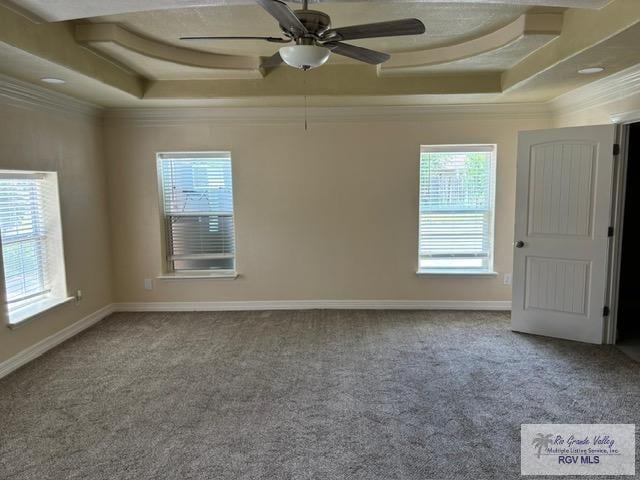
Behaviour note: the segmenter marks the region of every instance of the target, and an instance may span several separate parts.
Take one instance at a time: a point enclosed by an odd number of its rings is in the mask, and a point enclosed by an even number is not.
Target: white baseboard
[[[434,301],[412,300],[300,300],[298,301],[230,301],[208,302],[140,302],[115,304],[115,311],[124,312],[198,311],[248,311],[271,310],[299,310],[326,309],[393,310],[470,310],[507,311],[511,309],[511,301]]]
[[[114,305],[110,304],[65,328],[24,350],[0,364],[0,379],[27,363],[42,355],[47,351],[93,325],[114,312]]]

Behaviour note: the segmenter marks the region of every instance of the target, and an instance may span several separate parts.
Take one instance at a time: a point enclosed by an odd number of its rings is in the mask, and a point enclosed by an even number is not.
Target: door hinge
[[[610,308],[608,306],[604,306],[603,311],[603,317],[608,317],[610,314]]]
[[[608,226],[608,237],[613,237],[614,235],[614,227],[610,226],[609,228]]]
[[[620,144],[614,144],[613,147],[613,155],[616,156],[620,154]]]

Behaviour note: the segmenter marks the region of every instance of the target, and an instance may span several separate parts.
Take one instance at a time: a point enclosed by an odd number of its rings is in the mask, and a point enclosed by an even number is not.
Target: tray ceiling
[[[393,54],[390,61],[377,68],[334,55],[326,66],[305,73],[283,66],[270,70],[260,69],[261,58],[274,54],[279,45],[252,41],[209,41],[190,43],[178,40],[182,35],[279,35],[277,23],[252,0],[118,0],[102,1],[84,0],[0,0],[0,72],[35,83],[45,76],[59,76],[68,83],[50,88],[107,106],[183,104],[283,104],[303,95],[354,103],[437,102],[492,101],[546,101],[569,90],[638,63],[638,53],[633,45],[640,45],[640,0],[457,0],[448,2],[427,0],[330,0],[310,3],[331,16],[334,27],[412,17],[420,18],[426,25],[426,35],[358,40],[351,43]],[[607,68],[604,73],[589,78],[576,74],[579,67],[597,65]]]

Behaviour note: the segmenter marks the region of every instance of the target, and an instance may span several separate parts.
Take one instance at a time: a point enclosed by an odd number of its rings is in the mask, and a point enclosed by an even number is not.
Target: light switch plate
[[[145,279],[144,280],[144,286],[145,290],[152,290],[153,288],[153,284],[152,279],[148,278],[147,278]]]
[[[511,285],[512,283],[512,275],[511,273],[507,273],[505,274],[504,275],[504,285]]]

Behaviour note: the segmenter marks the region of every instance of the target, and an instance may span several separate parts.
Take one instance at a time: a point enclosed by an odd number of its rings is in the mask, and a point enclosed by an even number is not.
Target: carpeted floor
[[[519,478],[520,423],[640,423],[640,365],[613,347],[601,347],[510,333],[507,313],[423,312],[310,311],[302,312],[170,313],[116,314],[0,381],[0,479],[186,479],[353,480],[500,479]]]

